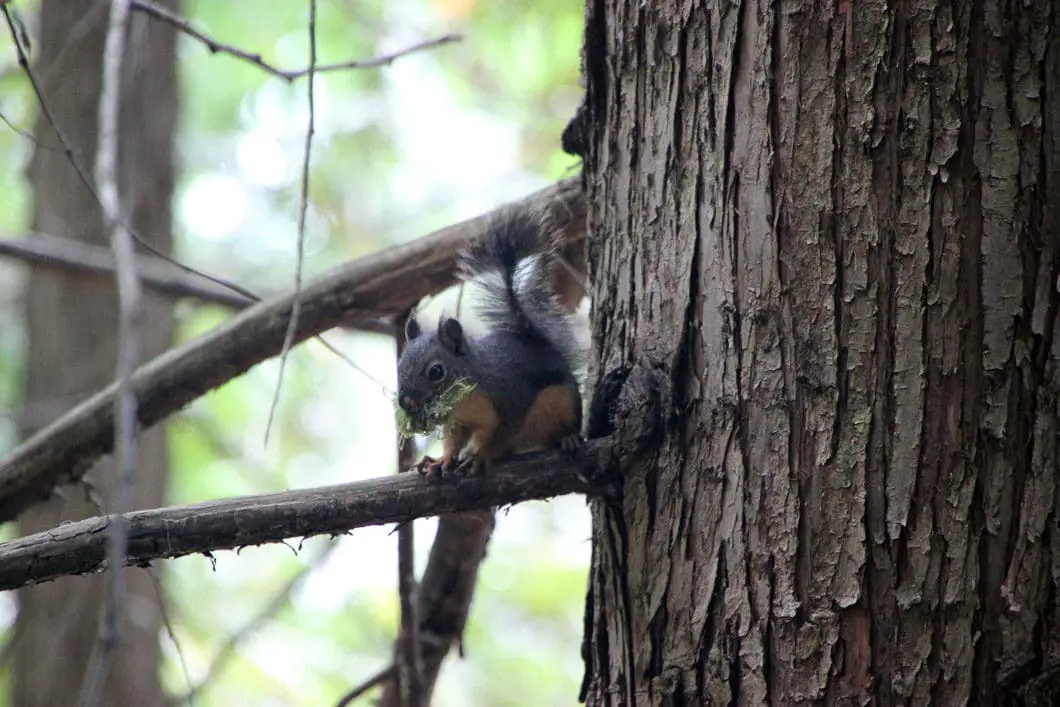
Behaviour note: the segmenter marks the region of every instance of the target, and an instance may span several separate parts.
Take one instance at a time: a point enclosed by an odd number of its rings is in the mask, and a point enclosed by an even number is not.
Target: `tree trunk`
[[[117,357],[118,301],[113,280],[42,270],[32,273],[25,303],[29,344],[24,432],[29,434],[67,410],[74,403],[113,381]],[[133,14],[125,53],[120,122],[119,180],[127,219],[161,251],[171,250],[171,198],[174,181],[173,146],[175,117],[178,111],[175,66],[175,33],[167,26]],[[14,704],[24,707],[76,704],[90,656],[99,640],[98,624],[106,588],[105,576],[67,578],[19,591]],[[48,108],[71,144],[77,160],[91,178],[94,167],[102,55],[109,3],[62,0],[43,0],[35,70]],[[159,676],[160,610],[156,591],[146,570],[130,569],[120,645],[115,650],[101,705],[164,705]],[[35,126],[39,147],[30,168],[35,197],[34,230],[102,245],[109,242],[99,207],[63,153],[48,147],[59,143],[45,115],[40,115]],[[116,469],[109,459],[92,471],[93,489],[68,487],[58,496],[24,514],[21,532],[30,533],[99,513],[98,500],[106,505]],[[136,508],[162,505],[168,454],[162,426],[141,434],[132,502]],[[153,357],[170,346],[174,320],[167,299],[144,291],[143,358]],[[164,3],[176,10],[177,1]]]
[[[637,371],[661,381],[660,432],[649,452],[628,463],[615,499],[594,502],[594,555],[587,612],[585,699],[592,705],[793,704],[1056,704],[1060,666],[1060,533],[1056,512],[1060,458],[1060,218],[1060,3],[916,0],[898,5],[870,0],[698,3],[589,0],[585,48],[586,104],[565,135],[585,159],[594,303],[595,393]],[[621,437],[637,422],[628,409],[610,410]]]

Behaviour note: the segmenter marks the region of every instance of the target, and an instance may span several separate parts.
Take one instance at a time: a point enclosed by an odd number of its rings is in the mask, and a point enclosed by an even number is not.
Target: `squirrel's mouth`
[[[422,405],[407,394],[399,395],[399,399],[398,401],[400,406],[406,413],[413,414],[417,413],[421,409]]]

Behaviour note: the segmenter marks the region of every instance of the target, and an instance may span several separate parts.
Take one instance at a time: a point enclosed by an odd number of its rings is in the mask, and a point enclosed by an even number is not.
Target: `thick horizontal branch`
[[[35,234],[24,238],[0,237],[0,257],[6,257],[41,267],[88,277],[95,276],[112,284],[115,271],[115,261],[110,248],[45,234]],[[144,286],[162,295],[173,298],[188,298],[237,310],[245,309],[258,301],[201,277],[181,271],[170,263],[154,256],[138,255],[137,260],[137,272]],[[390,334],[393,329],[386,322],[372,321],[358,328],[371,332]]]
[[[300,293],[301,311],[293,342],[298,343],[338,325],[358,326],[377,319],[394,316],[416,305],[424,297],[441,291],[456,283],[455,260],[468,241],[483,235],[490,213],[444,229],[406,245],[391,248],[335,268],[306,285]],[[294,298],[292,294],[248,308],[210,332],[141,366],[131,378],[138,404],[138,421],[144,429],[151,426],[207,393],[281,351]],[[12,520],[27,507],[43,499],[60,483],[77,481],[94,462],[112,450],[115,389],[113,384],[36,433],[0,462],[0,522]],[[566,227],[569,233],[584,220],[584,201],[576,180],[570,179],[540,191],[515,205],[519,208],[550,211],[558,227]]]
[[[365,526],[404,522],[423,517],[483,509],[574,493],[593,494],[601,492],[600,473],[609,453],[608,439],[587,443],[575,458],[560,451],[500,460],[488,475],[441,480],[433,484],[414,472],[340,485],[246,497],[128,513],[127,565],[143,564],[158,559],[278,542],[291,538],[342,533]],[[106,566],[107,530],[114,516],[103,516],[61,525],[53,529],[0,544],[0,590],[8,590],[65,576],[99,571]]]

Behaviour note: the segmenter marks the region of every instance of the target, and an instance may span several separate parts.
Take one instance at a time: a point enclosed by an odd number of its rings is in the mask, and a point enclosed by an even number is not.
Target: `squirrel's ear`
[[[406,340],[410,341],[420,336],[421,332],[420,326],[415,317],[410,317],[406,320],[405,331]]]
[[[438,334],[438,339],[442,344],[446,348],[454,354],[461,355],[466,351],[466,343],[462,326],[459,321],[454,318],[445,318],[439,323]]]

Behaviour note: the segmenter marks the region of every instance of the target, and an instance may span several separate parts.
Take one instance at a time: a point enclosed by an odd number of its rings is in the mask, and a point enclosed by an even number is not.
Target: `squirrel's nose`
[[[414,410],[416,406],[411,396],[407,394],[399,395],[399,404],[406,412],[410,412]]]

